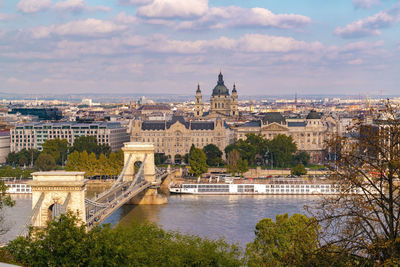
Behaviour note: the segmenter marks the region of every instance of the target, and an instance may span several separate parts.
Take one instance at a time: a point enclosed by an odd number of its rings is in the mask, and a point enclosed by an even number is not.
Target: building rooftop
[[[285,118],[284,118],[280,112],[268,112],[267,114],[266,112],[262,120],[264,124],[270,124],[275,122],[276,123],[281,124],[285,124],[286,122]]]
[[[321,114],[317,112],[316,112],[314,109],[310,111],[306,118],[307,119],[321,119]]]

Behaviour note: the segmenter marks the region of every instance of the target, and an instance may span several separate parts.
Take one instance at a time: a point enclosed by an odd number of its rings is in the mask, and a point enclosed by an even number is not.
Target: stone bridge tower
[[[144,174],[145,180],[152,183],[156,182],[155,172],[154,155],[154,146],[152,143],[134,142],[129,142],[125,143],[122,149],[124,153],[124,166],[127,166],[123,175],[123,182],[133,181],[135,174],[135,168],[134,164],[138,161],[140,162],[144,162]]]
[[[85,189],[84,172],[48,171],[50,172],[38,172],[32,173],[33,179],[30,183],[32,190],[32,207],[33,211],[32,222],[32,226],[39,227],[44,227],[48,221],[69,210],[78,213],[79,218],[85,223],[86,222],[85,205]]]

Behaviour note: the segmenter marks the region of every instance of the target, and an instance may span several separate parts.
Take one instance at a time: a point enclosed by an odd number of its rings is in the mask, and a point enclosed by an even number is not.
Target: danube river
[[[238,243],[243,247],[254,238],[254,228],[257,222],[263,218],[275,218],[276,214],[290,213],[301,213],[305,214],[304,205],[310,204],[320,198],[315,196],[249,196],[237,195],[223,196],[173,195],[168,197],[169,203],[165,205],[125,205],[110,216],[104,223],[127,225],[134,220],[139,221],[148,221],[156,223],[166,230],[174,230],[190,234],[213,238],[223,237],[228,241],[232,243]],[[6,210],[6,216],[11,229],[5,238],[9,239],[18,234],[31,209],[31,202],[30,197],[16,197],[16,207]]]

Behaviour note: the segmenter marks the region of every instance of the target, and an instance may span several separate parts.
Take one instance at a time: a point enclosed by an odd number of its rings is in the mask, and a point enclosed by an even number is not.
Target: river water
[[[237,243],[243,247],[249,242],[254,239],[254,229],[257,222],[263,218],[275,218],[276,214],[290,213],[288,214],[299,213],[305,214],[304,205],[310,204],[320,198],[316,196],[270,196],[266,195],[258,196],[230,195],[226,196],[218,195],[209,195],[205,196],[193,195],[172,195],[168,197],[169,203],[165,205],[125,205],[111,215],[105,222],[114,225],[118,223],[122,225],[127,225],[134,220],[141,222],[148,221],[158,224],[164,229],[178,231],[184,233],[198,235],[204,237],[215,238],[224,237],[229,243]],[[7,208],[5,212],[7,223],[10,227],[10,231],[4,236],[0,236],[0,243],[6,242],[18,235],[22,227],[31,211],[31,200],[30,196],[19,196],[14,198],[16,199],[16,206],[12,208]]]

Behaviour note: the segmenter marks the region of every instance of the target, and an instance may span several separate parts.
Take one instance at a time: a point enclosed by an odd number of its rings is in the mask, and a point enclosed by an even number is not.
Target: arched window
[[[220,104],[222,105],[222,108],[224,108],[224,103]]]

